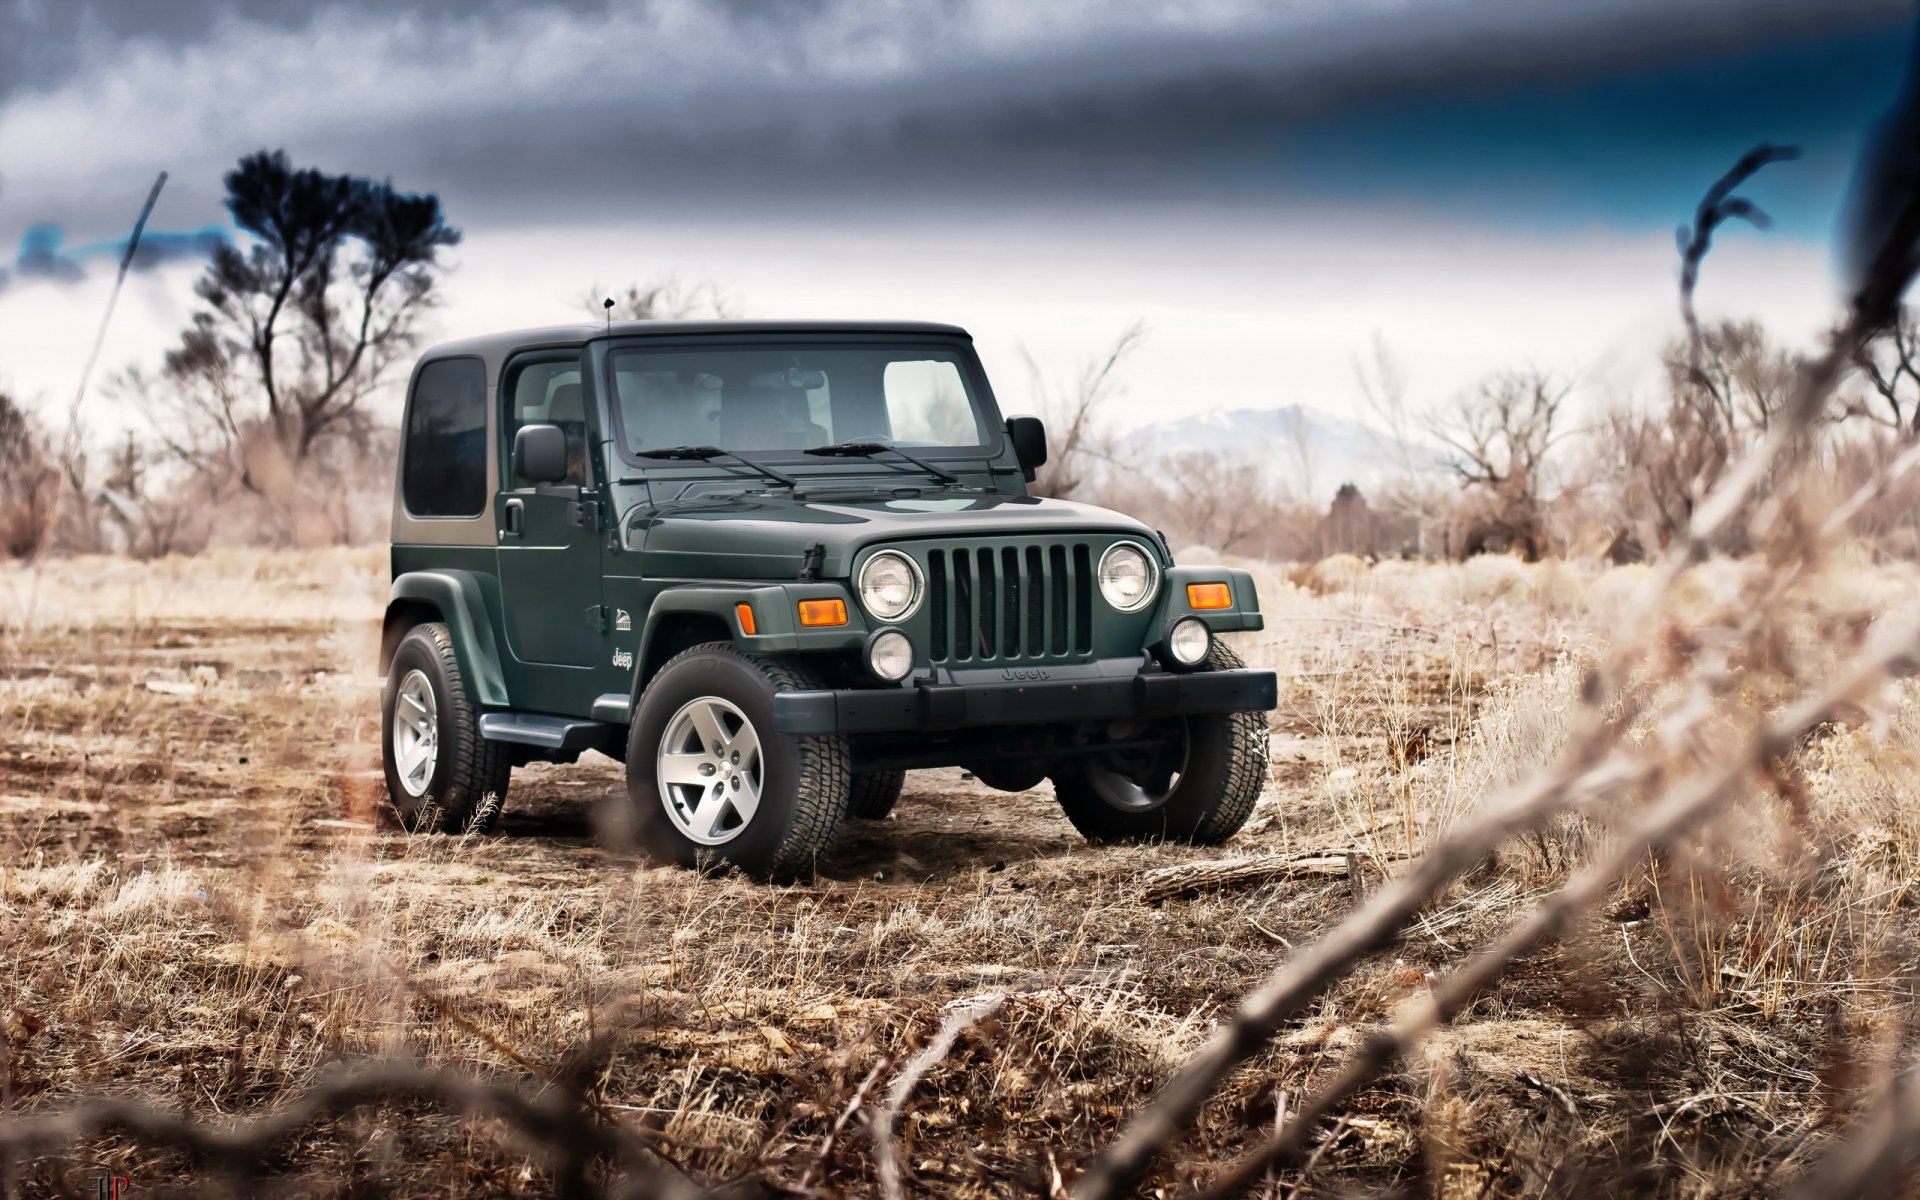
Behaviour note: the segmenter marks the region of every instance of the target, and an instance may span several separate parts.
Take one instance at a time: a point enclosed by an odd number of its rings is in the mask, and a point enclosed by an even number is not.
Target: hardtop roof
[[[590,322],[506,331],[437,344],[421,354],[421,360],[453,356],[475,355],[494,361],[522,348],[581,345],[592,340],[636,337],[729,334],[912,334],[970,339],[968,332],[955,325],[921,321],[708,319],[704,320],[625,320],[608,323]]]

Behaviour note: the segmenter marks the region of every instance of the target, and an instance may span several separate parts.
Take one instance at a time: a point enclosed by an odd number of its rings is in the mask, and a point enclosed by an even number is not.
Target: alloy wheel
[[[395,772],[402,787],[410,797],[420,798],[427,792],[437,764],[438,742],[437,706],[431,682],[423,670],[414,669],[402,679],[394,704],[391,739]]]
[[[758,809],[764,778],[760,739],[751,721],[733,703],[718,697],[700,697],[682,706],[668,722],[656,756],[656,776],[660,797],[670,819],[683,835],[701,845],[716,846],[731,841],[747,828]]]

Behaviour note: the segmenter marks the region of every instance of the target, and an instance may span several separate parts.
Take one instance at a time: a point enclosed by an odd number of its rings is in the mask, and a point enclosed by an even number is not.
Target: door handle
[[[503,513],[504,528],[500,531],[503,537],[518,538],[522,536],[524,531],[524,504],[520,498],[510,498],[505,501]]]

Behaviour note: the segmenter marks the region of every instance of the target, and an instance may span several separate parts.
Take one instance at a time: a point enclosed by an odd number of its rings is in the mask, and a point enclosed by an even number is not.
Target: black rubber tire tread
[[[853,775],[848,815],[854,818],[866,820],[881,820],[889,816],[900,798],[905,778],[905,771],[882,771]]]
[[[383,762],[390,798],[404,825],[413,832],[486,833],[496,824],[503,809],[511,774],[510,749],[480,736],[478,707],[472,700],[445,624],[429,621],[411,628],[396,648],[383,700],[382,742]],[[433,681],[440,729],[439,759],[425,797],[417,805],[399,786],[391,758],[393,707],[400,680],[415,666],[425,667]]]
[[[1189,716],[1189,732],[1205,754],[1210,748],[1221,761],[1182,776],[1180,785],[1162,806],[1145,813],[1121,811],[1106,803],[1077,771],[1054,776],[1055,793],[1068,820],[1090,841],[1097,843],[1165,840],[1207,845],[1223,843],[1243,826],[1255,808],[1268,771],[1271,750],[1265,712],[1253,711]],[[1245,663],[1231,648],[1216,640],[1207,662],[1207,670],[1242,669]]]
[[[643,692],[630,727],[627,761],[628,792],[636,811],[635,827],[641,849],[654,859],[695,866],[705,858],[728,862],[751,875],[775,879],[810,877],[819,856],[831,845],[847,813],[852,784],[849,740],[839,735],[803,736],[780,735],[771,726],[771,697],[778,691],[820,690],[827,685],[808,667],[797,660],[746,654],[729,642],[711,642],[688,648],[662,666]],[[760,696],[723,696],[744,709],[751,705],[765,710],[755,718],[764,760],[773,749],[790,748],[793,756],[793,786],[785,799],[790,819],[773,844],[749,844],[753,829],[721,847],[704,847],[685,839],[669,821],[650,775],[655,763],[654,745],[641,745],[655,714],[649,699],[672,690],[677,666],[716,655],[741,663],[760,679]],[[761,812],[774,797],[763,791]]]

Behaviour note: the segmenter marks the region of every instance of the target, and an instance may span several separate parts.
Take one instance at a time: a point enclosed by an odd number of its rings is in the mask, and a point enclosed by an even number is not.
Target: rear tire
[[[1176,722],[1184,728],[1184,744],[1142,771],[1138,762],[1084,760],[1053,776],[1056,795],[1068,820],[1091,842],[1177,841],[1198,844],[1219,844],[1238,831],[1252,813],[1268,770],[1269,740],[1264,712],[1192,714]],[[1205,667],[1212,670],[1239,669],[1245,665],[1233,651],[1217,641]]]
[[[390,799],[403,825],[412,832],[484,833],[497,822],[507,793],[511,768],[508,747],[482,739],[478,726],[479,710],[469,691],[445,624],[431,621],[411,628],[396,648],[383,694],[382,723],[383,765]]]
[[[772,699],[778,691],[819,689],[825,685],[807,668],[793,661],[744,654],[728,643],[697,645],[672,658],[646,686],[631,725],[626,762],[629,798],[639,849],[656,861],[692,866],[721,861],[758,876],[779,878],[809,875],[847,812],[851,792],[850,751],[844,736],[787,736],[774,730]]]
[[[905,777],[905,771],[882,771],[853,775],[849,808],[850,817],[866,820],[883,820],[895,809],[902,791]]]

